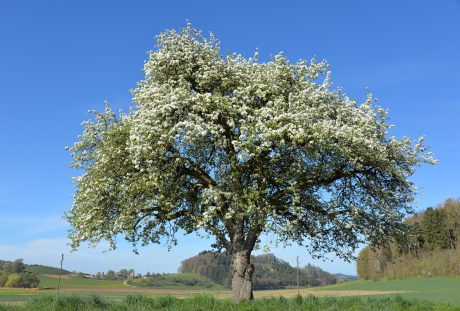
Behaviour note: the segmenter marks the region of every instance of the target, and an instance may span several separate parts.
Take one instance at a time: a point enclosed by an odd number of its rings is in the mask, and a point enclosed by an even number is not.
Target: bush
[[[25,288],[37,288],[40,282],[39,278],[38,277],[35,273],[25,272],[23,273],[15,273],[10,275],[6,275],[0,274],[0,287],[18,288],[22,287]]]
[[[0,274],[0,287],[4,287],[8,279],[8,275]]]
[[[23,286],[29,288],[37,288],[40,282],[40,281],[36,274],[34,273],[24,273],[22,274],[23,278]]]
[[[19,274],[12,274],[8,276],[8,279],[6,283],[5,282],[5,287],[15,288],[19,287],[23,287],[23,276]]]

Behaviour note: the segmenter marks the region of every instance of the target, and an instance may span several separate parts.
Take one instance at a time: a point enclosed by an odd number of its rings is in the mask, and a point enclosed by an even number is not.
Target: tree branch
[[[347,178],[352,177],[359,174],[367,174],[370,172],[368,169],[364,169],[360,170],[356,169],[349,172],[346,172],[342,170],[338,170],[335,174],[332,175],[327,178],[319,179],[307,179],[300,184],[299,188],[318,186],[322,186],[329,185],[343,178]],[[294,190],[291,188],[285,188],[280,190],[274,194],[269,198],[269,202],[273,204],[283,197],[289,194],[293,194]]]
[[[178,169],[181,171],[185,174],[187,175],[198,179],[204,183],[206,187],[215,186],[216,186],[216,184],[214,180],[206,173],[204,171],[200,170],[199,171],[187,168],[182,166]]]

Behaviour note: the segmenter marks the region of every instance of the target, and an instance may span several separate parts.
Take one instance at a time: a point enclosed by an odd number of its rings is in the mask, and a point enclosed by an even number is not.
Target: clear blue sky
[[[66,254],[65,267],[71,270],[95,271],[131,267],[139,271],[171,272],[176,270],[181,260],[209,247],[209,242],[193,236],[181,238],[179,244],[169,252],[162,246],[143,247],[139,256],[132,254],[127,245],[122,244],[119,251],[103,254],[104,247],[93,249],[81,248],[77,253],[69,253],[65,236],[68,226],[61,216],[71,206],[73,188],[70,177],[78,173],[68,167],[70,159],[64,147],[73,143],[81,131],[80,123],[88,118],[88,109],[102,109],[106,99],[116,108],[128,109],[131,99],[130,91],[143,76],[141,69],[149,51],[154,49],[154,36],[164,30],[184,27],[186,18],[205,32],[212,31],[222,43],[222,51],[235,51],[249,57],[258,47],[263,61],[280,51],[293,61],[303,58],[327,59],[331,64],[333,83],[342,87],[349,96],[364,99],[367,86],[379,100],[379,104],[390,110],[391,123],[397,125],[393,135],[416,138],[426,134],[427,143],[440,161],[438,166],[420,168],[413,179],[420,190],[417,209],[435,205],[450,197],[460,197],[460,1],[230,1],[225,2],[211,1],[119,1],[0,1],[0,259],[24,258],[26,262],[58,265],[61,252]],[[275,254],[293,263],[299,254],[302,265],[311,262],[306,249],[291,247],[274,250]],[[331,272],[355,273],[355,265],[338,261],[330,262],[314,261]]]

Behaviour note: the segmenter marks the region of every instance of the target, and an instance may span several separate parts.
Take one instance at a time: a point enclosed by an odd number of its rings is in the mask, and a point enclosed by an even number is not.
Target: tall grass
[[[121,300],[117,301],[102,300],[98,295],[87,298],[75,296],[48,296],[34,298],[22,305],[0,305],[0,311],[78,311],[82,310],[95,311],[107,310],[112,311],[144,311],[157,310],[180,311],[206,311],[211,310],[228,311],[294,311],[303,310],[314,311],[318,310],[325,311],[342,310],[346,311],[363,310],[375,311],[414,310],[460,310],[460,308],[444,304],[438,304],[412,299],[406,299],[398,296],[394,297],[378,297],[360,298],[356,297],[330,298],[318,298],[311,296],[288,299],[283,297],[276,298],[260,299],[253,301],[244,301],[237,305],[228,300],[220,300],[204,295],[198,295],[185,299],[181,299],[170,296],[149,297],[145,296],[128,296]]]

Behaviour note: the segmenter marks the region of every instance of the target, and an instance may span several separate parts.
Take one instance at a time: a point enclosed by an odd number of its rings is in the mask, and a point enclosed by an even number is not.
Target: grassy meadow
[[[335,285],[318,288],[318,291],[358,291],[362,290],[371,291],[375,290],[380,291],[398,291],[402,297],[421,299],[437,302],[442,302],[454,304],[460,306],[460,277],[441,278],[437,277],[431,278],[417,278],[397,280],[380,280],[376,281],[370,280],[361,280],[341,283]]]
[[[460,278],[420,278],[403,280],[353,281],[317,288],[300,288],[301,299],[297,298],[297,289],[266,290],[253,292],[256,300],[235,306],[231,303],[231,292],[220,287],[202,288],[190,286],[181,288],[176,283],[168,288],[168,282],[175,278],[182,278],[180,284],[187,280],[193,280],[195,276],[185,274],[180,276],[172,274],[164,276],[162,287],[140,286],[135,287],[116,281],[76,278],[65,276],[61,279],[61,290],[58,296],[56,290],[58,278],[53,275],[42,275],[42,286],[51,289],[0,289],[0,311],[57,310],[195,310],[327,310],[460,310]],[[133,283],[141,283],[140,279]]]
[[[117,300],[130,295],[147,295],[151,296],[166,295],[173,295],[181,298],[205,292],[215,295],[230,297],[230,293],[220,285],[215,283],[200,275],[190,274],[164,274],[166,275],[156,276],[152,278],[153,283],[148,283],[149,279],[136,279],[126,282],[119,280],[101,280],[90,278],[83,278],[73,277],[69,275],[62,275],[60,285],[60,296],[67,296],[77,295],[86,298],[96,295],[109,300]],[[46,274],[44,275],[39,275],[40,281],[40,289],[4,288],[0,288],[0,303],[8,303],[23,302],[33,298],[56,295],[59,279],[58,275]]]
[[[93,289],[102,288],[128,288],[122,281],[118,280],[102,280],[87,278],[83,278],[71,277],[67,275],[62,275],[60,283],[60,288],[64,289],[69,288],[95,288]],[[40,275],[40,288],[57,288],[59,280],[59,275]]]
[[[412,311],[421,311],[425,310],[440,311],[460,310],[460,308],[451,305],[421,301],[416,299],[407,299],[400,296],[390,297],[384,297],[352,298],[348,297],[336,298],[331,297],[317,298],[313,296],[292,298],[288,299],[283,297],[259,299],[251,302],[245,301],[234,305],[230,299],[219,299],[206,295],[196,295],[186,299],[181,299],[171,296],[148,297],[144,296],[127,296],[122,299],[109,301],[102,299],[98,296],[84,298],[77,296],[68,296],[64,297],[48,296],[35,298],[23,304],[9,305],[0,305],[0,311],[77,311],[81,310],[96,311],[120,311],[124,310],[137,311],[157,310],[180,311],[203,311],[216,310],[223,311],[230,310],[238,311],[243,310],[250,311],[298,311],[302,310],[315,311],[350,311],[354,310],[383,311]]]
[[[204,276],[196,274],[190,273],[178,273],[176,274],[162,274],[154,275],[150,277],[146,278],[132,279],[127,282],[128,285],[133,286],[146,288],[185,289],[214,290],[226,290],[223,286],[214,282],[208,278]]]

